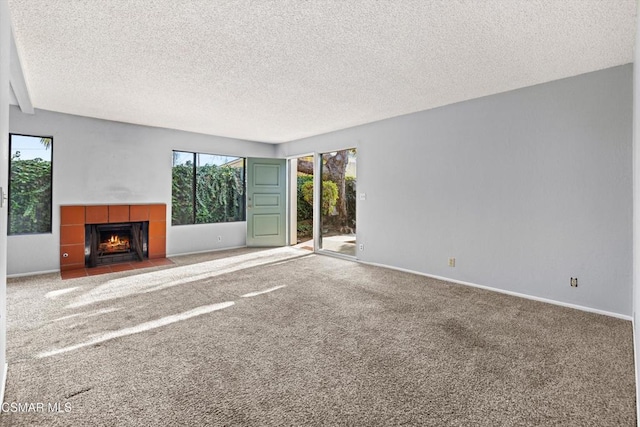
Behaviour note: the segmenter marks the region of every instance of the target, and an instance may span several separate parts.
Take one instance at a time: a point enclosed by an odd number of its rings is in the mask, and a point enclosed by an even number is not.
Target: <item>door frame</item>
[[[314,252],[316,251],[315,243],[316,239],[316,220],[315,201],[316,197],[315,192],[317,169],[316,164],[317,152],[309,152],[285,157],[287,170],[287,186],[287,239],[288,245],[294,245],[297,243],[297,168],[293,170],[292,165],[292,161],[304,157],[312,156],[313,170],[314,199],[313,214],[313,230]],[[296,206],[295,215],[293,215],[294,211],[294,206]],[[292,243],[295,239],[296,243]]]
[[[313,187],[313,231],[314,237],[313,246],[314,252],[320,252],[322,247],[321,242],[322,237],[321,228],[321,216],[322,214],[321,209],[322,163],[322,154],[318,152],[314,152],[314,156],[313,160],[314,164]]]

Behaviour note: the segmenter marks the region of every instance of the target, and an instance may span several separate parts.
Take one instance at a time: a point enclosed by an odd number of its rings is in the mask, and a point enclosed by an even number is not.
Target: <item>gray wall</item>
[[[290,156],[313,151],[326,152],[349,147],[358,147],[358,193],[366,193],[366,199],[357,205],[357,238],[366,248],[357,256],[363,260],[628,316],[632,314],[632,173],[631,164],[632,114],[632,65],[627,65],[408,115],[280,145],[278,156]],[[570,276],[579,278],[579,288],[570,288]],[[448,257],[456,257],[456,268],[447,267]]]
[[[167,203],[169,219],[171,215],[171,181],[172,149],[239,156],[274,157],[274,145],[108,121],[39,110],[33,115],[24,114],[16,107],[12,107],[10,113],[10,132],[53,137],[53,230],[51,234],[25,236],[9,236],[8,241],[8,274],[21,274],[55,270],[59,269],[59,206],[68,204],[147,203]],[[169,221],[167,225],[167,253],[171,255],[240,246],[246,243],[246,222],[235,223],[177,226],[171,226]],[[217,235],[223,236],[222,243],[217,242]]]
[[[271,145],[112,122],[42,111],[30,116],[11,108],[10,132],[54,136],[54,214],[52,235],[9,237],[9,274],[17,274],[58,269],[59,204],[171,202],[171,149],[256,157],[291,156],[315,151],[324,152],[354,146],[358,148],[358,192],[367,194],[366,200],[358,202],[358,239],[366,249],[357,255],[363,260],[629,316],[632,312],[632,187],[631,180],[632,66],[628,65],[443,107],[276,146]],[[176,254],[244,245],[245,223],[175,227],[168,226],[168,254]],[[131,172],[127,177],[117,169],[97,171],[86,159],[114,163]],[[569,277],[579,277],[579,288],[570,288]],[[447,267],[447,257],[456,257],[456,268]],[[216,235],[223,235],[223,245],[216,243]]]
[[[640,370],[638,364],[638,360],[640,353],[640,332],[637,321],[637,314],[640,309],[640,67],[634,66],[633,71],[633,173],[634,177],[633,186],[633,317],[634,349],[636,373],[636,389],[637,419],[640,420]],[[636,20],[636,29],[634,57],[636,63],[640,55],[640,20]],[[640,1],[638,1],[638,7],[640,7]]]
[[[6,0],[0,0],[0,135],[6,136],[9,128],[10,76],[10,24],[9,8]],[[6,357],[6,284],[7,258],[7,209],[5,203],[0,210],[0,399],[4,400],[4,393],[6,381],[5,373]],[[6,137],[1,137],[0,142],[0,185],[6,192],[8,177],[8,142]]]

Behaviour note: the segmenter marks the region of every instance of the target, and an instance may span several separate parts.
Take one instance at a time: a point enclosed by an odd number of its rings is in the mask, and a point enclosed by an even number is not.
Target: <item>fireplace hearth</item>
[[[148,222],[131,222],[127,223],[103,224],[85,224],[85,267],[93,267],[110,264],[132,261],[141,261],[148,258]]]

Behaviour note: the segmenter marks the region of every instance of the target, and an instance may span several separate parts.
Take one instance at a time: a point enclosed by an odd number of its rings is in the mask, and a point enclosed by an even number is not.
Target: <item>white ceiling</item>
[[[347,0],[244,0],[9,0],[16,41],[33,104],[37,108],[106,119],[267,142],[282,142],[601,69],[632,62],[636,11],[635,0]]]

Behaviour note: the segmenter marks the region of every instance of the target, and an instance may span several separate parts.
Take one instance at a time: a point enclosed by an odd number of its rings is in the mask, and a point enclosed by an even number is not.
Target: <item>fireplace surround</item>
[[[83,205],[61,206],[60,247],[60,267],[62,271],[122,262],[133,262],[146,259],[166,258],[166,204],[142,204],[140,205]]]

